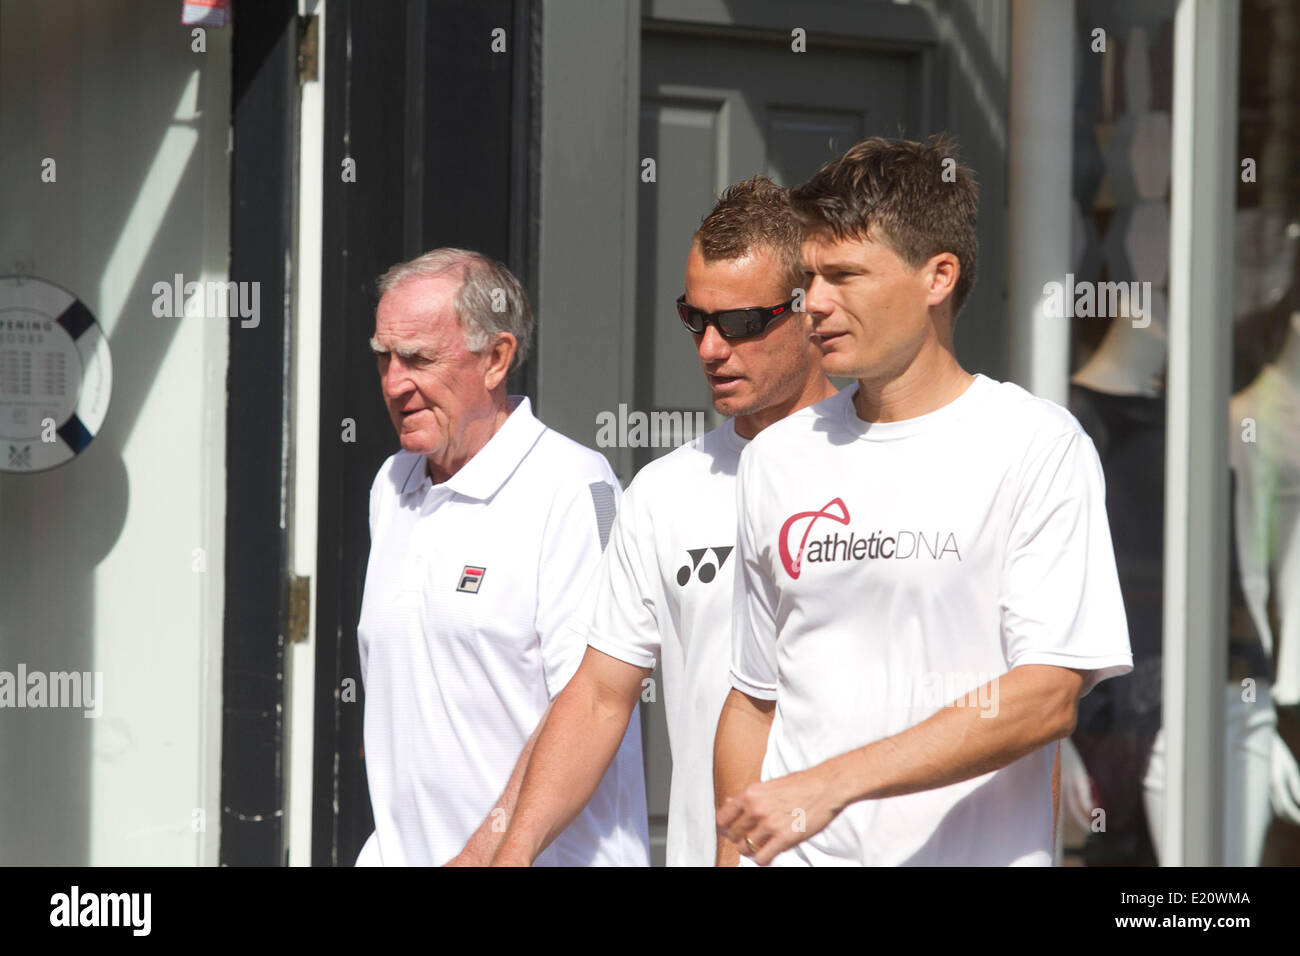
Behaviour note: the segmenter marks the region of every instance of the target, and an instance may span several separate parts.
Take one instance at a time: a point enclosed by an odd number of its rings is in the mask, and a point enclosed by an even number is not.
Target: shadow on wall
[[[120,0],[90,5],[60,1],[0,5],[0,136],[7,145],[1,168],[0,260],[66,287],[86,303],[108,335],[114,370],[113,397],[103,428],[80,457],[51,472],[0,477],[0,671],[102,672],[103,715],[90,720],[76,709],[0,709],[0,864],[84,865],[92,861],[92,848],[191,830],[192,806],[161,812],[158,826],[139,827],[137,818],[114,811],[125,803],[154,807],[158,802],[156,779],[183,777],[188,788],[201,774],[188,732],[194,718],[178,713],[163,699],[199,686],[198,674],[167,672],[176,647],[194,640],[197,603],[187,621],[170,612],[186,595],[168,594],[167,576],[192,560],[168,538],[169,509],[181,526],[206,512],[207,480],[169,490],[166,500],[138,500],[132,512],[127,443],[138,487],[188,481],[200,433],[205,408],[180,401],[203,387],[202,356],[169,356],[180,324],[151,312],[153,282],[225,272],[224,249],[217,262],[205,261],[206,172],[199,144],[207,82],[228,83],[228,37],[209,30],[206,58],[190,49],[189,30],[176,22],[179,5],[139,5]],[[190,362],[187,392],[159,382],[164,360]],[[96,594],[97,569],[116,548],[114,579],[130,585]],[[161,415],[177,424],[176,435],[157,434],[158,402],[183,404]],[[57,158],[57,181],[43,186],[37,178],[43,156]],[[151,435],[135,428],[150,398]],[[129,859],[151,859],[146,841]],[[119,862],[96,851],[94,863]]]

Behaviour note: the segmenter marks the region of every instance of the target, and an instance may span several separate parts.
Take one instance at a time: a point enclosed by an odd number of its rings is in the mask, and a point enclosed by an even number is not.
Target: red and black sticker
[[[479,589],[486,570],[485,567],[465,566],[456,590],[465,593],[477,593]]]

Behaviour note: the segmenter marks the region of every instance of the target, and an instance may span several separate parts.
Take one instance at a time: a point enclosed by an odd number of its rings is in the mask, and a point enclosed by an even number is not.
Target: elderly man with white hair
[[[465,249],[439,249],[391,268],[378,282],[380,297],[372,340],[384,398],[402,448],[380,467],[370,493],[371,547],[358,633],[365,698],[364,744],[375,830],[359,854],[358,865],[486,864],[508,821],[523,773],[511,773],[552,701],[576,669],[586,647],[564,627],[602,553],[622,491],[605,458],[546,427],[533,415],[528,398],[507,395],[507,375],[526,355],[533,322],[526,297],[517,279],[500,263]],[[648,865],[648,840],[639,723],[633,721],[594,801],[537,863],[559,865]]]

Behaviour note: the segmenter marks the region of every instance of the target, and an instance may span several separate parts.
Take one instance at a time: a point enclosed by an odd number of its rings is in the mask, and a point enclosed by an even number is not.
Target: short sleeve
[[[1081,689],[1081,697],[1106,678],[1132,671],[1132,656],[1105,504],[1104,476],[1092,441],[1078,428],[1050,442],[1025,462],[1013,507],[1009,538],[1002,571],[1000,605],[1003,642],[1009,667],[1040,663],[1091,672]]]
[[[582,640],[597,650],[638,667],[654,669],[661,647],[659,616],[664,611],[662,588],[654,547],[655,539],[650,527],[652,516],[645,513],[634,482],[624,496],[606,548],[580,612],[574,618],[573,627]]]
[[[615,517],[622,491],[613,473],[606,467],[605,479],[587,482],[574,481],[556,496],[546,523],[538,567],[536,626],[541,648],[546,686],[550,697],[556,696],[576,671],[585,650],[585,641],[568,624],[580,605],[598,565]]]
[[[730,675],[731,685],[754,699],[776,700],[778,677],[776,649],[776,612],[777,598],[775,586],[764,570],[754,535],[750,509],[746,505],[746,460],[743,456],[736,485],[737,525],[736,565],[732,621],[732,649]]]

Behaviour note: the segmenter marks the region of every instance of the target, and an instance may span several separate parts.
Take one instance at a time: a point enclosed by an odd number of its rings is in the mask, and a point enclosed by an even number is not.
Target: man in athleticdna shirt
[[[677,314],[690,331],[716,410],[730,421],[644,467],[625,492],[607,549],[572,626],[589,645],[578,671],[555,700],[533,748],[510,823],[493,859],[496,865],[529,865],[588,802],[611,759],[657,661],[663,661],[664,701],[673,761],[667,841],[667,865],[711,865],[718,850],[712,770],[713,736],[728,683],[735,534],[735,473],[743,446],[770,423],[835,393],[822,371],[807,316],[792,309],[796,286],[801,288],[800,229],[785,191],[761,176],[729,187],[694,235],[686,266],[685,293]]]
[[[718,828],[750,863],[788,865],[1050,865],[1053,857],[1052,768],[1057,742],[1074,728],[1077,700],[1103,679],[1128,672],[1132,661],[1105,508],[1102,471],[1093,444],[1069,412],[1016,386],[965,372],[953,355],[952,324],[975,279],[977,187],[944,138],[923,143],[872,139],[856,145],[791,194],[807,231],[802,256],[810,276],[806,302],[828,375],[854,377],[858,384],[770,426],[749,445],[740,464],[731,684],[717,731]]]

